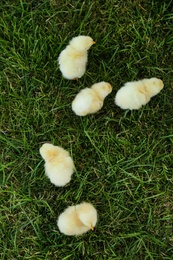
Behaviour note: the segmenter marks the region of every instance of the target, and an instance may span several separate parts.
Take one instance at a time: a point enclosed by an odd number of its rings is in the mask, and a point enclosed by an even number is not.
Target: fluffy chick
[[[71,206],[69,207],[62,213],[61,213],[58,219],[57,224],[59,228],[60,232],[64,233],[64,234],[69,236],[76,235],[80,235],[90,230],[94,230],[94,228],[97,222],[97,212],[93,205],[89,203],[85,202],[82,203],[75,206]]]
[[[87,52],[91,46],[95,43],[91,37],[87,36],[77,36],[79,37],[74,37],[69,43],[69,44],[60,54],[58,58],[58,62],[60,66],[60,70],[62,73],[64,78],[72,80],[73,79],[77,79],[82,77],[85,72],[88,57],[88,53]]]
[[[150,100],[152,97],[156,95],[163,89],[164,85],[162,80],[154,77],[153,78],[140,80],[138,81],[131,82],[127,82],[117,93],[115,97],[115,104],[122,108],[123,109],[128,109],[132,110],[134,109],[138,109],[142,107],[142,105],[146,105]]]
[[[72,103],[72,109],[75,113],[77,115],[82,116],[86,116],[84,115],[95,113],[101,109],[103,105],[104,101],[104,100],[108,94],[110,94],[112,90],[112,86],[108,83],[103,81],[104,82],[97,83],[91,86],[91,88],[86,88],[80,91],[75,98]]]
[[[42,157],[45,161],[45,172],[48,177],[52,183],[56,186],[64,186],[69,182],[70,182],[74,169],[74,163],[71,157],[70,158],[69,152],[60,147],[56,146],[52,144],[46,143],[42,145],[40,149],[40,153]]]

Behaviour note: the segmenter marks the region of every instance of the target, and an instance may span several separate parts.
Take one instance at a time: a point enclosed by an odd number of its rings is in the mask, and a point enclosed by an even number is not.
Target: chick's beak
[[[95,40],[94,42],[93,40],[93,44],[96,44]]]
[[[91,230],[94,231],[94,226],[91,225]]]

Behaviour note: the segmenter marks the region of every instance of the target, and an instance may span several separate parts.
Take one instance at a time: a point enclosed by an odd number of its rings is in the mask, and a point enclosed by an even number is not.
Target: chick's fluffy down
[[[80,235],[90,230],[90,229],[93,230],[97,222],[97,212],[93,205],[89,203],[85,202],[82,203],[75,206],[71,206],[69,207],[62,213],[61,213],[58,219],[57,224],[59,228],[60,231],[66,235],[72,236],[73,235]]]
[[[88,58],[88,54],[87,52],[90,47],[95,43],[92,38],[88,36],[84,36],[80,35],[80,36],[75,37],[71,40],[69,44],[60,54],[58,58],[58,62],[60,66],[60,70],[62,73],[64,78],[69,79],[74,79],[81,78],[85,72]]]
[[[110,84],[106,82],[99,82],[101,83],[97,83],[91,86],[91,88],[86,88],[80,91],[75,98],[72,103],[72,109],[75,113],[76,115],[83,116],[94,113],[98,112],[103,106],[104,100],[107,95],[112,91],[112,88]]]
[[[92,89],[88,88],[86,88],[82,90],[81,91],[76,97],[72,103],[72,109],[76,114],[77,115],[81,116],[85,116],[85,115],[94,113],[98,111],[102,108],[103,104],[103,103],[99,98],[96,93]]]
[[[142,107],[142,105],[145,105],[150,101],[151,97],[155,96],[156,95],[160,92],[164,85],[162,80],[156,78],[152,78],[150,79],[145,79],[133,82],[127,82],[117,93],[115,97],[115,101],[116,105],[117,105],[123,109],[128,109],[132,110],[134,109],[138,109]]]
[[[59,61],[60,69],[62,73],[64,78],[69,79],[74,79],[81,78],[84,74],[86,69],[87,59],[87,53],[85,54],[80,54],[78,55],[77,51],[73,50],[70,46],[67,46],[67,48],[61,52],[60,56],[59,57]]]
[[[40,153],[42,157],[45,161],[45,172],[48,177],[53,184],[57,186],[63,186],[70,182],[74,169],[74,163],[68,152],[62,148],[51,144],[46,143],[45,142],[40,149]]]

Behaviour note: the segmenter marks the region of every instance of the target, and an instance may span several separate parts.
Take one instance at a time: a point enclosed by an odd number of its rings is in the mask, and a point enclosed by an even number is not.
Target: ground
[[[0,174],[1,228],[0,255],[2,260],[27,259],[55,259],[116,260],[173,259],[173,178],[172,174],[173,162],[173,120],[172,115],[173,93],[173,18],[172,1],[142,0],[107,0],[101,1],[33,0],[2,0],[0,4],[0,104],[0,137],[1,157]],[[86,74],[76,82],[63,79],[57,63],[58,56],[72,38],[78,35],[89,35],[97,42],[89,51]],[[114,98],[118,89],[126,82],[156,76],[164,81],[164,89],[139,111],[124,111],[115,105]],[[54,187],[45,175],[43,161],[39,153],[40,146],[47,141],[63,147],[69,151],[74,160],[76,169],[71,182],[63,188]],[[91,202],[97,208],[99,219],[95,230],[78,237],[69,237],[60,233],[56,224],[58,216],[67,206],[76,204],[83,201]],[[106,99],[102,110],[96,114],[83,117],[76,116],[71,109],[71,104],[76,94],[82,89],[102,80],[112,83],[113,91]]]

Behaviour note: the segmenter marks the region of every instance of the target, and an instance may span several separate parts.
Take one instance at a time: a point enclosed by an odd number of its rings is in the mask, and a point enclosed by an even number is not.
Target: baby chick
[[[71,206],[69,207],[62,213],[61,213],[58,219],[57,224],[59,228],[60,232],[65,233],[63,234],[71,236],[74,235],[80,235],[90,230],[94,230],[94,228],[97,222],[97,212],[93,205],[89,203],[85,202],[82,203],[75,206]]]
[[[95,113],[101,109],[103,105],[104,100],[108,94],[110,94],[112,90],[112,86],[108,83],[103,81],[104,82],[97,83],[91,86],[91,88],[86,88],[80,91],[75,98],[72,103],[72,109],[76,114],[77,115],[82,116],[86,116],[84,115]]]
[[[88,56],[87,52],[91,46],[95,43],[91,37],[87,36],[77,36],[79,37],[74,37],[69,43],[69,44],[60,54],[58,58],[58,62],[60,66],[60,70],[65,78],[70,80],[75,79],[81,78],[85,72]]]
[[[115,97],[115,104],[119,106],[120,108],[133,110],[134,109],[138,109],[142,107],[142,105],[146,105],[150,100],[152,97],[156,95],[163,89],[164,85],[162,80],[154,77],[153,78],[140,80],[138,81],[131,82],[127,82],[117,93]]]
[[[42,157],[45,161],[45,172],[48,177],[52,183],[56,186],[65,186],[71,179],[71,175],[73,174],[74,168],[74,164],[72,159],[69,154],[69,152],[60,147],[56,146],[52,144],[46,143],[42,145],[40,149],[40,153]]]

